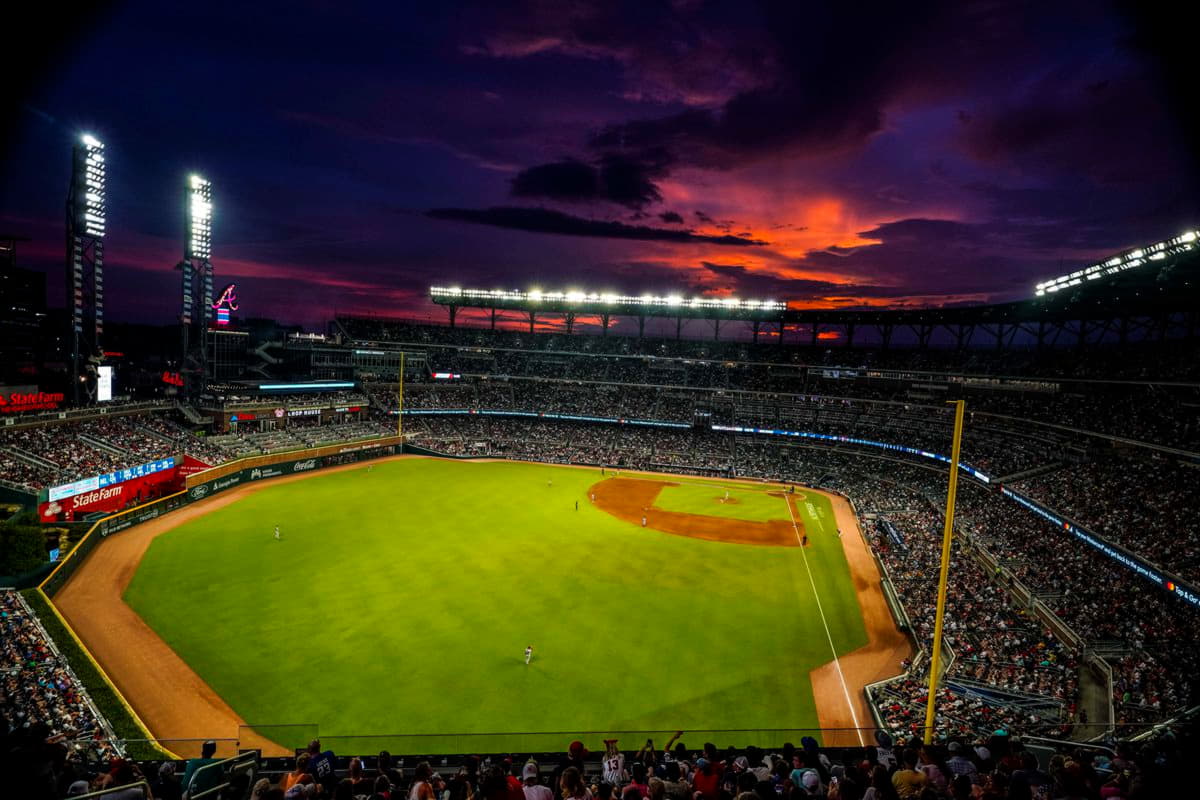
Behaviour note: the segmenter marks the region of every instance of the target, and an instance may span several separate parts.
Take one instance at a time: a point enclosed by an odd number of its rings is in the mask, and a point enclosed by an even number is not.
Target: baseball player
[[[526,666],[530,664],[533,652],[532,645],[527,645],[524,652],[525,662]]]

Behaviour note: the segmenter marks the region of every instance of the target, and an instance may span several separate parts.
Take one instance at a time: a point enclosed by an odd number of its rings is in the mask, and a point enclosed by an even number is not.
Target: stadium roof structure
[[[531,334],[539,317],[560,316],[569,334],[579,315],[598,317],[605,336],[613,317],[636,317],[641,339],[647,318],[675,319],[678,339],[685,319],[712,321],[715,340],[726,322],[750,323],[756,344],[764,324],[778,327],[777,343],[784,343],[786,331],[795,344],[807,338],[813,344],[833,330],[841,345],[852,346],[868,330],[872,340],[887,348],[899,331],[910,333],[913,346],[927,347],[935,340],[958,348],[983,345],[1004,348],[1018,344],[1041,346],[1084,345],[1108,341],[1195,337],[1200,324],[1200,233],[1193,230],[1163,242],[1122,252],[1102,262],[1039,284],[1033,298],[1005,303],[917,308],[800,309],[780,300],[744,300],[735,298],[644,295],[636,296],[577,291],[523,291],[431,287],[430,300],[448,309],[451,328],[461,308],[489,310],[493,329],[498,311],[517,311],[525,315]]]

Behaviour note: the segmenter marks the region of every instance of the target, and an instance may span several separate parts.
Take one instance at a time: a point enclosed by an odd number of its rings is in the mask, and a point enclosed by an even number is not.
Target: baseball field
[[[563,733],[657,731],[746,731],[720,740],[766,744],[780,737],[772,732],[871,726],[860,694],[863,682],[894,673],[901,643],[878,593],[878,577],[846,501],[817,492],[744,482],[647,475],[511,462],[469,462],[407,457],[244,487],[113,537],[99,548],[54,600],[154,733],[166,739],[245,736],[246,727],[287,748],[315,734],[344,751],[443,752],[562,749]]]

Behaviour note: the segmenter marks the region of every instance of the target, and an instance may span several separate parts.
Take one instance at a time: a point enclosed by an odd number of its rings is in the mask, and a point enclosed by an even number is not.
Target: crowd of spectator
[[[117,753],[101,719],[75,676],[55,649],[41,624],[17,591],[0,590],[0,726],[17,731],[35,731],[47,743],[61,746],[63,759],[81,763],[114,757]]]
[[[659,749],[653,740],[622,750],[620,740],[605,741],[603,751],[589,752],[581,741],[572,741],[564,753],[477,755],[417,761],[413,766],[385,751],[375,756],[339,756],[316,740],[285,764],[272,758],[253,771],[229,770],[210,753],[184,762],[132,762],[120,758],[86,771],[56,759],[56,746],[43,746],[38,753],[25,736],[0,733],[0,742],[15,744],[26,762],[12,762],[9,749],[3,753],[6,784],[31,800],[59,800],[97,789],[106,800],[175,800],[204,793],[219,800],[559,800],[797,800],[814,797],[835,800],[955,800],[1110,799],[1115,800],[1186,796],[1194,741],[1190,735],[1163,737],[1139,744],[1121,743],[1111,750],[1066,745],[1053,752],[1033,748],[1018,737],[1000,733],[956,736],[935,745],[877,730],[864,747],[824,748],[812,737],[767,747],[720,746],[709,741],[694,749],[681,741],[682,730]],[[32,772],[31,766],[46,766],[43,772]],[[145,780],[144,786],[120,787]]]
[[[1122,458],[1083,464],[1041,475],[1013,484],[1015,488],[1049,506],[1092,531],[1135,552],[1152,562],[1188,580],[1200,581],[1200,527],[1196,523],[1197,487],[1200,483],[1200,465],[1159,459]]]
[[[990,351],[756,347],[744,342],[636,340],[625,337],[570,336],[390,323],[374,319],[339,318],[339,323],[349,339],[403,344],[423,357],[428,368],[470,375],[535,377],[792,394],[817,394],[868,399],[903,401],[922,395],[940,402],[939,392],[928,392],[929,385],[962,392],[974,410],[1195,450],[1200,444],[1200,389],[1186,385],[1165,386],[1153,377],[1178,382],[1200,377],[1194,349],[1185,344],[1139,344],[1082,353]]]

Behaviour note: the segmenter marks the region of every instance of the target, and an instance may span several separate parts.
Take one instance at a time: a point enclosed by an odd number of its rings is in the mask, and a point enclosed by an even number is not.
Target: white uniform
[[[619,786],[625,782],[624,769],[624,755],[619,752],[612,756],[606,756],[603,762],[603,781],[613,786]]]
[[[274,537],[276,540],[280,540],[280,530],[278,524],[274,529]]]
[[[525,664],[528,665],[531,660],[533,651],[531,646],[527,646],[524,652],[525,656]]]

